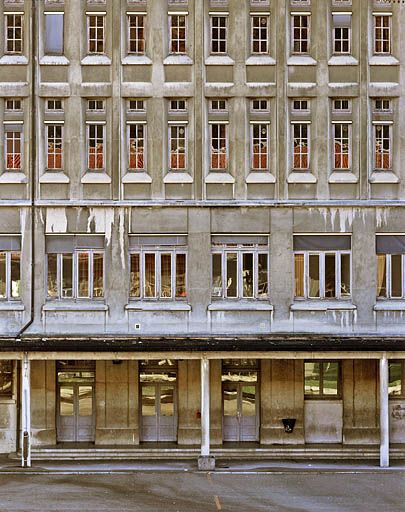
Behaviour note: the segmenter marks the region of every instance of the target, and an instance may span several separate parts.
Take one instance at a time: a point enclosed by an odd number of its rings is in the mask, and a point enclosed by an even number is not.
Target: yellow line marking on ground
[[[221,511],[222,509],[222,507],[218,496],[215,495],[214,498],[217,510],[217,511]]]

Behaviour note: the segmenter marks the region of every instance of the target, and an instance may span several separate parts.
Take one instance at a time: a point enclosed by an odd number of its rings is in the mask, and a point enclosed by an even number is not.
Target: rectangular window
[[[12,398],[13,394],[13,361],[9,360],[2,360],[0,363],[0,397],[5,398]]]
[[[5,53],[10,54],[23,54],[23,20],[24,18],[22,13],[11,13],[9,14],[5,14]]]
[[[388,365],[389,367],[389,386],[388,386],[390,398],[397,398],[405,396],[405,365],[404,361],[389,361]]]
[[[292,17],[292,49],[293,53],[298,54],[308,54],[310,50],[310,15],[305,14],[293,14]]]
[[[374,100],[373,107],[373,112],[376,113],[391,113],[392,111],[392,103],[390,99],[386,98],[377,98]]]
[[[63,112],[64,109],[63,100],[59,99],[48,99],[47,101],[46,99],[46,104],[45,108],[47,112]]]
[[[251,131],[251,170],[269,170],[269,129],[270,125],[265,123],[252,123],[250,127]]]
[[[333,161],[334,169],[339,170],[347,170],[351,168],[351,124],[347,123],[333,123]]]
[[[129,99],[127,103],[127,111],[128,113],[137,112],[145,112],[146,110],[145,106],[145,102],[144,100],[136,99]]]
[[[88,28],[88,54],[105,54],[105,15],[96,15],[92,14],[87,16]]]
[[[22,112],[22,100],[20,99],[12,98],[8,98],[6,99],[5,100],[5,112]]]
[[[45,13],[45,55],[63,55],[64,51],[64,13],[60,12],[54,13]]]
[[[300,170],[308,170],[310,166],[310,137],[310,125],[307,123],[292,123],[293,139],[293,169]]]
[[[210,160],[210,168],[213,170],[226,170],[228,167],[228,147],[227,124],[223,123],[211,123],[210,126],[211,151]]]
[[[22,171],[22,132],[6,126],[5,124],[5,166],[7,170]]]
[[[347,99],[334,99],[332,105],[332,112],[337,113],[350,113],[351,111],[351,100]]]
[[[21,256],[20,252],[1,251],[0,254],[0,299],[7,300],[14,300],[20,298],[21,272],[21,266],[20,264]]]
[[[88,170],[97,170],[104,169],[104,124],[87,124],[88,144]]]
[[[227,30],[228,16],[210,16],[211,26],[211,54],[227,54]]]
[[[128,53],[141,55],[145,54],[145,22],[146,16],[142,14],[128,14]]]
[[[212,250],[212,297],[216,298],[245,299],[268,299],[268,246],[264,244],[246,243],[224,244],[226,243],[214,243]]]
[[[53,125],[47,124],[46,126],[47,142],[47,169],[59,170],[63,169],[63,124],[57,124]]]
[[[181,112],[187,112],[187,100],[183,99],[178,99],[174,100],[170,100],[169,107],[169,112],[174,112],[172,113]]]
[[[265,99],[252,99],[250,103],[250,109],[252,113],[266,113],[270,112],[270,104],[269,100]]]
[[[377,254],[377,298],[397,299],[401,299],[405,298],[405,285],[404,281],[405,273],[405,254]]]
[[[100,112],[100,113],[105,111],[105,104],[104,100],[98,99],[89,99],[91,100],[87,100],[87,112]]]
[[[374,54],[391,54],[391,16],[385,15],[374,15]]]
[[[173,14],[169,16],[169,20],[170,40],[169,45],[170,53],[177,54],[186,54],[187,20],[187,16],[183,14]]]
[[[170,170],[183,170],[187,169],[187,153],[186,149],[187,139],[187,125],[185,124],[173,125],[175,124],[169,124],[169,146],[170,150],[169,159],[169,166]]]
[[[226,99],[213,99],[209,101],[209,111],[212,112],[224,112],[222,113],[228,112],[228,108],[227,101]]]
[[[264,15],[251,15],[251,50],[252,54],[269,54],[269,17]]]
[[[392,167],[391,153],[392,137],[392,124],[386,124],[374,123],[374,170],[390,170]]]
[[[350,54],[351,50],[351,13],[333,13],[333,53],[337,55]]]
[[[145,170],[145,145],[146,137],[145,139],[146,125],[143,123],[138,123],[132,124],[132,123],[128,125],[128,159],[129,157],[128,168],[131,170]]]
[[[340,362],[336,361],[312,361],[310,362],[304,361],[304,394],[306,399],[341,399],[341,373]]]

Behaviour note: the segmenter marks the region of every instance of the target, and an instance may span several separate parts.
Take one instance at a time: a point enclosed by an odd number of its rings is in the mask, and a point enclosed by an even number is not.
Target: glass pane
[[[402,362],[389,362],[389,395],[402,395],[402,379],[401,372]]]
[[[13,363],[10,361],[4,360],[6,361],[0,361],[0,395],[5,396],[12,397],[12,383]]]
[[[93,386],[80,386],[78,391],[79,395],[79,416],[92,416],[93,412]]]
[[[20,297],[20,253],[12,253],[11,256],[11,297],[16,298]]]
[[[176,298],[186,297],[186,254],[177,254],[176,257]]]
[[[222,289],[222,254],[213,254],[212,257],[212,297],[222,297],[223,290]]]
[[[171,254],[161,254],[161,288],[160,293],[162,298],[172,298],[171,281]]]
[[[62,297],[66,298],[73,297],[73,254],[63,254],[62,257]]]
[[[378,254],[377,257],[377,297],[387,297],[386,278],[386,254]]]
[[[6,298],[6,253],[0,253],[0,298]]]
[[[350,285],[350,278],[351,274],[350,267],[350,254],[342,254],[341,257],[341,297],[349,297],[351,292]]]
[[[79,253],[78,256],[78,297],[89,297],[89,253]]]
[[[325,297],[332,298],[336,297],[336,271],[335,254],[326,254],[325,257]]]
[[[45,14],[45,29],[46,33],[45,42],[45,54],[59,55],[63,55],[63,30],[64,18],[63,14]]]
[[[227,265],[227,285],[226,283],[227,291],[227,297],[237,297],[237,253],[227,253],[226,257]]]
[[[242,258],[243,262],[242,279],[243,277],[243,297],[253,297],[254,293],[253,292],[254,281],[253,280],[253,253],[244,253]]]
[[[104,284],[103,280],[104,272],[104,266],[103,262],[104,258],[103,253],[94,253],[93,256],[93,297],[95,298],[104,296]]]
[[[242,416],[256,416],[256,388],[255,384],[250,386],[242,386]]]
[[[320,395],[320,362],[305,362],[305,395]]]
[[[311,254],[309,257],[309,297],[319,297],[320,295],[319,270],[319,255],[315,255]]]
[[[391,288],[392,286],[391,295],[392,297],[397,298],[402,296],[402,255],[391,255]]]
[[[73,416],[74,412],[73,391],[73,387],[61,387],[59,392],[60,400],[60,416]]]
[[[224,416],[232,416],[237,417],[238,388],[238,384],[231,382],[223,382],[223,408]]]
[[[323,394],[328,396],[332,395],[337,396],[338,394],[338,389],[339,367],[339,362],[323,362]]]
[[[47,260],[48,270],[48,276],[47,280],[48,284],[48,297],[54,298],[58,296],[57,277],[57,254],[48,254]]]
[[[164,386],[162,385],[160,389],[160,416],[174,416],[174,388],[171,386]]]
[[[142,385],[142,394],[141,398],[142,404],[142,416],[156,416],[156,403],[155,396],[156,390],[155,386]]]
[[[130,265],[131,265],[130,274],[130,297],[140,297],[140,254],[131,254]]]
[[[156,295],[155,282],[156,284],[155,267],[155,254],[151,253],[147,253],[145,256],[145,265],[144,274],[145,272],[144,281],[145,288],[144,293],[145,297],[155,297]]]
[[[259,254],[258,257],[258,297],[266,297],[268,294],[268,259],[267,254]]]
[[[304,297],[304,254],[295,254],[294,258],[295,274],[295,297]]]

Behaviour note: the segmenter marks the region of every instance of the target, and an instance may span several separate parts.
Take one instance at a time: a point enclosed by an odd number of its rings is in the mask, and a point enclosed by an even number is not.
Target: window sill
[[[258,65],[256,66],[265,65],[276,65],[276,60],[268,55],[252,55],[247,59],[245,64],[248,66],[251,65]]]
[[[346,171],[336,171],[332,172],[329,178],[328,182],[331,183],[356,183],[358,182],[358,178],[355,174],[348,170]]]
[[[28,64],[28,60],[26,56],[22,55],[4,55],[4,56],[0,58],[0,65],[26,65]]]
[[[273,306],[268,302],[263,300],[257,299],[247,300],[227,299],[229,300],[219,300],[212,303],[208,305],[208,311],[273,311]]]
[[[323,300],[315,299],[311,300],[311,299],[305,300],[301,301],[297,301],[293,303],[290,307],[290,311],[353,311],[357,310],[357,307],[349,301],[324,299]]]
[[[17,184],[26,183],[27,179],[26,175],[22,172],[4,171],[0,176],[0,183],[7,184]]]
[[[386,170],[388,171],[373,171],[369,179],[370,184],[371,183],[384,184],[395,184],[399,183],[399,178],[390,170]]]
[[[358,60],[351,55],[334,55],[329,59],[328,64],[328,65],[333,66],[351,66],[358,65]]]
[[[234,65],[235,61],[230,57],[226,55],[211,55],[205,59],[205,65],[222,65],[220,66],[227,65]]]
[[[8,398],[4,398],[0,397],[0,405],[14,405],[18,402],[17,401],[16,399]]]
[[[246,183],[252,183],[250,184],[259,183],[275,183],[276,181],[275,177],[269,172],[251,171],[246,178]]]
[[[316,65],[317,61],[310,56],[308,55],[293,55],[289,57],[287,61],[287,65],[294,65],[303,66]]]
[[[405,300],[397,299],[389,299],[385,300],[382,300],[378,302],[374,305],[373,310],[377,312],[380,311],[405,311]]]
[[[81,65],[110,65],[111,63],[111,59],[105,55],[88,55],[81,60]]]
[[[193,183],[193,178],[189,173],[185,172],[169,171],[164,177],[163,182],[166,183]]]
[[[82,303],[80,299],[76,302],[67,301],[66,303],[62,301],[58,302],[50,302],[43,305],[42,311],[91,311],[108,311],[108,307],[107,304],[94,302],[87,299],[82,299],[83,301]]]
[[[377,65],[384,65],[386,66],[399,65],[399,60],[391,55],[373,55],[369,60],[369,64],[370,66]]]
[[[149,183],[153,182],[151,177],[148,173],[144,172],[137,172],[129,171],[123,176],[122,181],[122,183]]]
[[[5,302],[0,302],[0,311],[23,311],[25,310],[25,306],[21,302],[3,301]]]
[[[191,305],[185,302],[180,302],[171,301],[165,302],[161,301],[146,302],[142,301],[136,301],[128,303],[125,307],[125,310],[130,311],[185,311],[187,312],[192,310]]]
[[[62,171],[57,172],[47,171],[39,178],[39,183],[69,183],[70,181],[69,177]]]
[[[111,182],[111,178],[106,172],[92,171],[88,171],[82,176],[81,181],[81,183],[86,184],[110,184]]]
[[[70,61],[64,56],[44,56],[40,59],[39,64],[42,65],[58,65],[65,66],[70,65]]]
[[[193,60],[187,55],[169,55],[163,60],[163,64],[166,65],[191,65],[193,64]]]
[[[317,179],[311,172],[307,171],[292,171],[289,175],[287,179],[287,182],[291,184],[291,183],[312,184],[317,183]]]
[[[233,176],[226,172],[216,172],[215,171],[208,173],[208,174],[205,179],[205,183],[219,184],[224,183],[224,184],[228,183],[231,184],[235,183],[235,180]]]
[[[150,65],[152,64],[152,60],[148,57],[145,55],[127,55],[126,57],[122,58],[122,62],[121,60],[122,65]]]

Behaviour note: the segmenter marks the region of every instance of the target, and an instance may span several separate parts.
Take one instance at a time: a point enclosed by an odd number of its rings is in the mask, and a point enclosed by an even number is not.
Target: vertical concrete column
[[[21,404],[22,404],[21,410],[22,418],[21,417],[22,435],[21,443],[22,449],[22,459],[21,461],[22,467],[31,467],[31,448],[30,444],[31,440],[31,416],[30,397],[31,393],[30,384],[30,361],[27,353],[24,353],[22,364]]]
[[[389,411],[388,378],[388,361],[385,355],[380,360],[379,364],[380,390],[380,467],[389,467]]]
[[[215,469],[215,458],[210,455],[210,394],[209,371],[209,360],[206,358],[202,358],[201,361],[201,454],[198,460],[198,469],[207,471]]]

